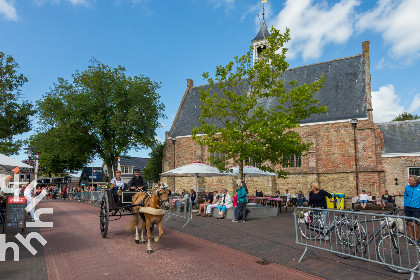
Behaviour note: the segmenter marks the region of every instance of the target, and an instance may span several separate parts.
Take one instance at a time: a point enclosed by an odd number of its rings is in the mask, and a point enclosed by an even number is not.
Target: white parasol
[[[28,168],[33,168],[33,166],[31,166],[22,162],[11,158],[5,155],[1,154],[0,155],[0,165],[3,166],[10,167],[15,168],[13,167]]]
[[[243,168],[243,172],[244,176],[249,177],[271,176],[277,176],[277,174],[275,173],[268,172],[261,170],[256,167],[248,166],[244,166]],[[229,168],[234,172],[227,172],[223,174],[234,176],[239,176],[239,166],[235,166],[237,167]]]
[[[196,192],[198,192],[198,177],[224,176],[226,176],[226,174],[222,173],[215,167],[199,162],[195,162],[191,164],[190,164],[170,170],[166,172],[159,174],[162,176],[192,176],[196,177]]]

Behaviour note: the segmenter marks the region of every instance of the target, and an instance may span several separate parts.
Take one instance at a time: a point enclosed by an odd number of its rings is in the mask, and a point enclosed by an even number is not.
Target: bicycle
[[[354,243],[354,239],[362,236],[362,237],[366,236],[366,231],[362,225],[356,220],[348,218],[347,213],[341,212],[339,216],[335,216],[329,226],[326,225],[324,217],[322,217],[322,210],[313,209],[315,210],[304,213],[304,222],[299,224],[299,229],[302,236],[306,239],[310,240],[323,239],[327,241],[329,240],[330,233],[334,230],[340,245],[343,247],[351,247]],[[340,210],[342,210],[340,205],[341,199],[335,199],[336,204],[337,202]]]
[[[355,254],[360,253],[362,257],[366,257],[366,251],[369,244],[375,240],[375,252],[380,261],[390,270],[399,273],[411,273],[407,269],[416,270],[419,268],[419,264],[416,260],[414,263],[411,259],[418,260],[420,253],[420,247],[416,240],[415,240],[406,234],[407,229],[402,218],[381,217],[378,219],[373,219],[366,221],[360,221],[365,223],[379,221],[381,225],[368,237],[359,239],[358,244],[352,244],[356,245],[357,251],[354,252]],[[388,215],[398,216],[399,209],[396,207],[385,214]],[[398,268],[396,266],[408,268],[404,269]]]

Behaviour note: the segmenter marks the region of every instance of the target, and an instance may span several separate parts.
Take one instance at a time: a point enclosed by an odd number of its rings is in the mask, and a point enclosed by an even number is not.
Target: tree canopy
[[[33,105],[26,101],[20,101],[21,93],[21,87],[29,80],[22,74],[18,73],[19,64],[15,61],[13,57],[2,52],[0,52],[0,152],[7,155],[16,154],[22,145],[22,141],[14,139],[14,136],[19,135],[30,130],[31,128],[30,116],[34,115]]]
[[[420,119],[420,116],[411,114],[412,113],[409,113],[405,112],[401,114],[392,120],[393,121],[398,121],[413,120]]]
[[[208,72],[202,74],[210,86],[200,89],[201,113],[199,120],[200,126],[193,129],[193,140],[208,147],[209,152],[213,155],[220,155],[210,157],[210,162],[222,170],[226,170],[226,165],[232,161],[239,166],[240,179],[243,179],[243,165],[248,161],[252,161],[260,165],[261,170],[276,172],[280,178],[288,174],[283,170],[273,170],[273,165],[288,163],[290,156],[304,154],[309,148],[312,143],[303,143],[301,137],[293,129],[299,126],[301,120],[308,118],[312,114],[318,114],[326,112],[326,106],[318,106],[318,100],[313,99],[313,95],[321,88],[325,79],[323,76],[310,84],[304,84],[298,85],[298,81],[285,82],[283,76],[289,65],[285,60],[287,49],[283,45],[290,39],[288,28],[283,35],[276,29],[272,27],[267,47],[260,55],[257,61],[252,66],[252,48],[244,55],[236,58],[225,66],[218,66],[213,79]],[[265,107],[266,101],[273,101],[275,105],[269,108]]]
[[[71,173],[82,168],[91,158],[91,147],[93,143],[93,139],[84,135],[79,131],[80,127],[72,126],[72,124],[63,124],[63,125],[51,128],[44,131],[40,131],[36,134],[30,137],[30,144],[35,147],[40,155],[39,162],[42,167],[42,173],[47,176],[51,177],[53,173],[57,175],[67,171]]]
[[[160,175],[162,172],[163,148],[164,150],[165,143],[156,142],[156,143],[149,154],[150,158],[146,166],[144,167],[143,172],[144,176],[147,181],[158,182],[160,179]]]
[[[139,149],[153,146],[155,142],[155,130],[160,126],[159,119],[165,117],[163,113],[164,107],[157,92],[160,85],[149,78],[141,75],[137,76],[126,76],[124,67],[120,66],[112,68],[94,59],[86,71],[73,73],[73,82],[60,78],[37,104],[41,123],[43,128],[33,139],[33,146],[41,149],[43,139],[54,137],[50,142],[54,149],[50,147],[44,147],[47,155],[40,154],[40,158],[46,156],[53,166],[56,160],[69,168],[78,169],[90,159],[98,154],[110,169],[116,171],[115,166],[119,156],[126,153],[130,149]]]

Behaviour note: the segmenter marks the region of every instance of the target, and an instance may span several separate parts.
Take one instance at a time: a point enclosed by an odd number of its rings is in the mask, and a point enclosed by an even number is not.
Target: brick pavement
[[[159,278],[170,279],[184,279],[195,277],[206,279],[230,279],[235,276],[244,279],[295,279],[302,276],[307,280],[316,276],[328,279],[400,279],[407,279],[407,275],[392,273],[382,266],[357,260],[343,260],[328,252],[316,251],[322,259],[318,259],[313,255],[307,252],[302,263],[297,262],[303,251],[303,247],[295,244],[293,219],[290,212],[281,214],[277,217],[251,220],[246,223],[233,223],[229,220],[218,220],[214,218],[194,217],[194,224],[181,228],[185,221],[179,218],[165,222],[164,236],[160,243],[152,243],[155,254],[149,255],[145,253],[145,245],[137,245],[133,242],[134,236],[122,230],[132,217],[126,217],[118,221],[111,221],[108,237],[104,239],[99,236],[98,209],[89,204],[59,201],[45,201],[41,206],[54,208],[54,214],[45,219],[54,221],[54,228],[41,230],[48,242],[44,249],[45,257],[41,245],[35,244],[41,251],[34,257],[27,251],[20,254],[27,255],[19,262],[13,262],[10,253],[5,263],[0,263],[0,279],[155,279]],[[204,274],[200,272],[202,267],[211,267],[215,274]],[[268,260],[269,265],[261,265],[256,262]],[[31,267],[31,269],[22,269],[22,267]]]
[[[165,223],[165,226],[211,241],[248,253],[263,259],[328,279],[358,279],[363,277],[363,279],[407,279],[407,274],[400,274],[389,271],[386,267],[376,264],[360,260],[352,259],[343,259],[338,257],[331,253],[319,250],[314,251],[321,257],[319,259],[308,251],[304,257],[302,263],[297,263],[304,250],[304,247],[295,243],[295,230],[292,212],[290,212],[280,214],[276,217],[272,217],[252,219],[244,223],[232,223],[231,220],[220,220],[212,218],[197,217],[193,215],[194,225],[189,224],[184,228],[181,227],[186,221],[180,218],[170,219]]]
[[[54,228],[42,228],[42,235],[48,242],[44,249],[48,279],[146,279],[189,279],[193,278],[208,279],[294,279],[298,278],[313,279],[320,279],[304,272],[298,271],[282,265],[273,263],[266,265],[258,264],[259,258],[232,248],[209,241],[169,228],[164,228],[164,236],[160,242],[151,244],[155,252],[151,255],[147,255],[145,245],[134,244],[134,234],[125,233],[123,229],[132,217],[124,217],[120,220],[111,221],[107,238],[100,238],[98,208],[80,203],[53,201],[41,202],[41,206],[54,207],[54,214],[48,216],[45,220],[54,222]]]

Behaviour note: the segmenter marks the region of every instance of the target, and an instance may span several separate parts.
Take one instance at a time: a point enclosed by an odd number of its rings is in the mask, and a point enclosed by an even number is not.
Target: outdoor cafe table
[[[248,197],[249,202],[250,201],[252,200],[253,203],[257,203],[261,202],[261,204],[266,204],[267,201],[272,201],[276,203],[277,208],[278,212],[282,213],[281,212],[280,202],[284,200],[281,198],[275,197],[277,198],[267,197],[255,197],[251,196],[253,197]]]
[[[264,204],[265,200],[267,200],[271,197],[258,197],[250,196],[249,198],[248,196],[248,201],[251,201],[251,199],[253,203],[259,203]]]
[[[274,201],[276,203],[278,212],[279,212],[279,209],[281,214],[281,207],[280,205],[283,200],[282,198],[273,198],[269,197],[271,198],[267,198],[267,201]],[[287,213],[287,209],[286,207],[286,211]]]

